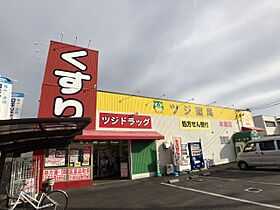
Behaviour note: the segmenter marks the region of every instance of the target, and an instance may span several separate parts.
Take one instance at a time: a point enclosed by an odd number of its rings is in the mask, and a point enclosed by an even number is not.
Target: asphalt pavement
[[[134,209],[167,209],[172,210],[183,209],[208,210],[212,209],[243,210],[274,209],[280,209],[280,202],[279,198],[280,188],[280,169],[259,169],[247,171],[242,171],[238,169],[235,163],[212,167],[208,170],[182,175],[178,177],[163,176],[137,180],[123,180],[100,182],[92,186],[76,189],[72,189],[66,190],[70,197],[68,210],[77,209],[83,210],[94,209],[108,210],[123,209],[131,210]]]

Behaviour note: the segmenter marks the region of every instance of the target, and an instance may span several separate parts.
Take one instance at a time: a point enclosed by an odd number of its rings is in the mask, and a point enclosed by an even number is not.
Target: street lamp
[[[119,103],[120,103],[125,100],[129,98],[136,96],[134,95],[130,95],[126,97],[120,100],[119,99]],[[140,90],[137,90],[136,94],[140,94]]]
[[[181,106],[186,103],[192,101],[194,101],[194,98],[192,98],[180,104],[179,106]]]
[[[210,103],[205,106],[209,106],[217,103],[216,102],[216,101],[214,101]]]
[[[226,108],[234,107],[234,104],[233,104],[231,105],[230,105],[224,108]]]

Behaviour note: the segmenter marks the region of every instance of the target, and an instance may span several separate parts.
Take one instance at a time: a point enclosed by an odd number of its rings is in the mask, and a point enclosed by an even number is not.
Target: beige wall
[[[165,140],[161,141],[158,141],[158,147],[159,155],[161,162],[162,166],[167,164],[172,163],[171,155],[171,151],[163,149],[163,142],[169,142],[173,143],[173,137],[181,137],[182,143],[197,142],[201,141],[202,147],[203,155],[205,159],[210,159],[214,161],[214,164],[222,164],[234,161],[236,160],[235,148],[232,139],[232,135],[236,132],[240,132],[236,121],[232,121],[232,127],[220,127],[219,124],[220,120],[216,119],[210,119],[211,130],[182,130],[180,127],[180,122],[179,118],[174,117],[170,117],[152,116],[153,128],[165,136]],[[228,136],[230,140],[230,144],[222,144],[220,138],[222,136]]]
[[[179,137],[182,139],[182,143],[195,142],[201,141],[204,158],[213,160],[215,164],[221,164],[235,161],[236,157],[234,145],[232,139],[233,134],[240,131],[240,125],[238,125],[238,121],[236,117],[239,112],[234,109],[201,105],[202,104],[185,103],[176,101],[148,98],[137,96],[133,96],[122,94],[103,92],[98,92],[97,115],[97,129],[100,130],[105,129],[103,128],[99,128],[99,112],[130,114],[146,115],[151,116],[152,124],[152,129],[147,129],[156,131],[163,135],[166,139],[157,141],[158,157],[160,158],[162,171],[166,164],[172,163],[172,151],[169,149],[163,149],[163,142],[169,142],[173,143],[173,137]],[[193,129],[185,130],[180,127],[180,118],[192,120],[205,120],[210,122],[210,129]],[[222,144],[220,138],[222,136],[228,136],[230,140],[228,144]],[[154,107],[154,101],[160,101],[164,108],[160,110]],[[251,115],[249,112],[244,119],[247,124],[253,122]],[[113,129],[105,128],[107,130],[130,130],[140,131],[138,129],[122,129],[124,128]],[[203,116],[198,116],[196,111],[198,107],[203,111]],[[223,126],[222,123],[227,123],[231,126]],[[213,115],[211,117],[208,110],[211,110]],[[177,106],[178,108],[177,112],[174,111]]]
[[[276,120],[276,117],[272,116],[267,116],[261,115],[257,116],[253,116],[254,122],[256,126],[264,129],[264,131],[260,132],[261,137],[265,136],[266,135],[271,135],[280,134],[280,129],[278,124]],[[275,123],[275,127],[268,127],[265,122],[273,122]]]

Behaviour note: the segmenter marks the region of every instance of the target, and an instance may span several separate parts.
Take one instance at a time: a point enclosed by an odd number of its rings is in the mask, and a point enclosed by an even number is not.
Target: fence
[[[39,159],[31,158],[14,158],[12,161],[11,173],[11,177],[10,181],[9,190],[10,195],[14,196],[19,194],[23,184],[25,185],[24,190],[24,191],[30,195],[30,196],[35,197],[39,194],[39,178],[40,168]]]

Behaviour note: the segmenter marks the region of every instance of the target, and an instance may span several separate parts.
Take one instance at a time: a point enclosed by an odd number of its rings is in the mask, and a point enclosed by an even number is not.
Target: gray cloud
[[[277,91],[278,87],[277,79],[280,75],[279,52],[280,43],[279,39],[280,3],[276,0],[263,1],[259,0],[233,1],[218,1],[178,0],[174,1],[162,0],[149,1],[123,0],[115,0],[49,1],[39,2],[34,0],[18,1],[8,1],[0,0],[1,6],[0,60],[1,74],[18,80],[14,86],[17,91],[27,92],[24,108],[24,116],[31,117],[37,115],[38,102],[44,72],[49,40],[60,40],[60,32],[64,32],[64,42],[73,44],[77,34],[79,36],[78,45],[87,46],[88,40],[92,40],[91,47],[100,51],[98,89],[127,93],[135,93],[139,88],[143,96],[157,97],[165,93],[168,99],[185,100],[194,97],[198,103],[209,103],[217,100],[217,105],[226,106],[234,104],[240,108],[249,107],[280,98]],[[279,107],[274,107],[269,109],[256,112],[280,116]],[[41,43],[35,47],[34,41]],[[36,54],[36,48],[41,51]]]

